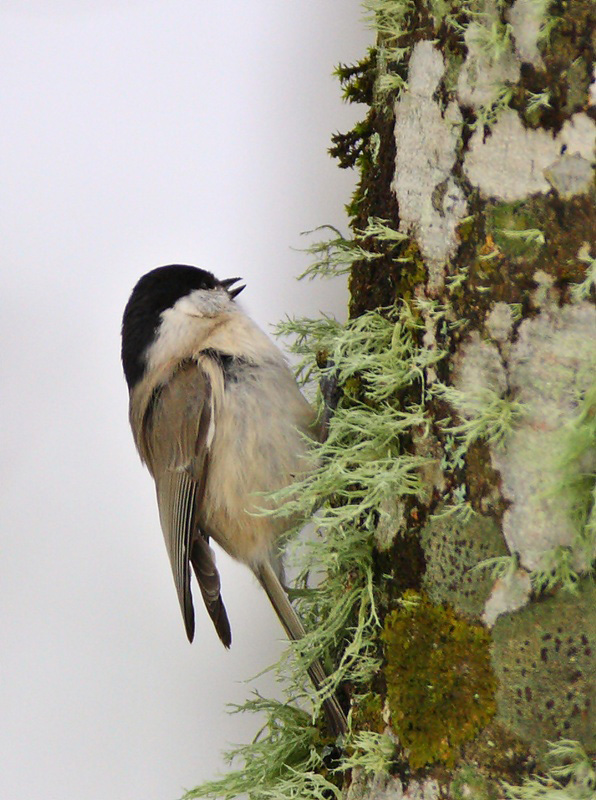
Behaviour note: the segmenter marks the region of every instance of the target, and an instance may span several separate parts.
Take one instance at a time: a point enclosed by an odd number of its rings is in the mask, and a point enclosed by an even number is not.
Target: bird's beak
[[[242,279],[238,277],[230,278],[220,281],[221,285],[227,290],[230,297],[234,299],[247,286],[242,285],[234,289],[230,289],[231,286],[238,281]]]

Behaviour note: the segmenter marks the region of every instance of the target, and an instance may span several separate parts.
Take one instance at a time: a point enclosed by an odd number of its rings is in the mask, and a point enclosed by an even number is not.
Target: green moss
[[[467,765],[458,769],[450,786],[450,797],[454,800],[496,800],[498,793],[496,786],[487,780],[487,778],[474,766]]]
[[[371,692],[358,698],[353,707],[352,714],[352,728],[356,730],[365,730],[378,733],[382,733],[386,726],[382,716],[383,708],[383,700],[380,695],[373,692]]]
[[[555,0],[550,4],[551,20],[551,30],[549,43],[543,54],[546,69],[543,74],[548,82],[552,110],[547,121],[552,125],[560,127],[563,120],[574,112],[585,106],[591,75],[591,66],[594,56],[596,21],[596,8],[593,0]]]
[[[354,65],[339,64],[333,73],[339,80],[342,88],[343,98],[348,102],[354,102],[372,105],[374,97],[374,88],[377,66],[377,48],[369,48],[366,56]]]
[[[596,588],[591,580],[584,578],[574,595],[560,592],[549,598],[530,604],[515,614],[499,617],[493,631],[492,663],[499,682],[497,696],[499,720],[514,733],[544,753],[548,742],[565,737],[577,739],[589,750],[596,749],[596,658]]]
[[[544,237],[538,226],[538,221],[521,202],[494,206],[489,212],[488,221],[488,228],[493,237],[495,243],[506,256],[531,262],[535,260],[545,242]]]
[[[452,765],[458,756],[460,744],[473,737],[489,722],[495,711],[494,692],[496,687],[489,660],[489,634],[482,625],[473,624],[459,617],[449,607],[437,606],[419,594],[411,591],[405,593],[401,608],[387,616],[382,637],[385,644],[386,664],[384,669],[392,724],[409,756],[410,765],[415,769],[437,761]]]
[[[489,517],[473,514],[467,520],[458,515],[441,516],[439,511],[424,527],[421,536],[427,567],[423,582],[423,586],[432,601],[438,603],[447,602],[459,612],[471,616],[480,616],[494,583],[490,568],[474,569],[479,562],[508,554],[498,525]]]
[[[331,136],[332,145],[328,151],[331,156],[337,159],[341,168],[350,168],[355,166],[360,160],[366,156],[368,143],[373,132],[369,117],[357,123],[350,131],[344,133],[336,133]]]

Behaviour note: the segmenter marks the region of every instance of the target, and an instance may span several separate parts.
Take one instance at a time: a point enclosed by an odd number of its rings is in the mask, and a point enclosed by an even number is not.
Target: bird
[[[315,468],[309,442],[320,436],[315,411],[303,396],[282,352],[244,311],[236,299],[245,286],[238,277],[218,280],[210,271],[182,263],[154,268],[137,281],[124,310],[121,333],[121,359],[129,393],[129,419],[136,447],[155,482],[159,516],[187,636],[191,643],[196,629],[191,588],[191,566],[208,614],[223,645],[229,649],[232,640],[230,624],[222,596],[220,577],[210,539],[230,555],[250,568],[265,591],[289,639],[299,640],[306,632],[284,589],[280,542],[293,521],[261,511],[273,505],[266,495],[288,486]],[[335,694],[325,698],[323,705],[331,732],[337,737],[347,731],[346,717]],[[307,672],[318,690],[327,676],[320,662],[314,658]]]

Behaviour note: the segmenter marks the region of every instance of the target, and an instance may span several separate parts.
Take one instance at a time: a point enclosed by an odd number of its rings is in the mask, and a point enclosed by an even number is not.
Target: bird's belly
[[[272,508],[272,501],[265,495],[289,485],[310,469],[311,463],[304,434],[312,420],[312,411],[297,389],[295,394],[283,395],[277,385],[272,392],[260,382],[241,381],[226,389],[225,396],[215,416],[215,432],[209,454],[209,462],[202,524],[217,543],[236,559],[253,566],[269,559],[278,538],[295,521],[262,514],[263,510]]]

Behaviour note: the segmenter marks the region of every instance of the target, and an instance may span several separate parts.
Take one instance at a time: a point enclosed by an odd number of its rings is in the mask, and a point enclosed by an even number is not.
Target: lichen
[[[485,140],[483,130],[477,130],[471,138],[464,164],[464,169],[469,180],[487,198],[494,197],[506,202],[522,200],[535,193],[547,193],[551,185],[546,175],[555,173],[562,159],[574,156],[585,165],[580,175],[593,174],[592,164],[596,123],[584,114],[577,114],[565,123],[561,132],[554,138],[550,132],[541,129],[531,130],[524,127],[517,113],[509,109],[503,111],[493,128],[491,136]],[[583,179],[565,185],[565,197],[588,191],[589,182]]]
[[[547,755],[548,768],[545,773],[533,775],[524,779],[523,784],[516,786],[504,781],[503,786],[507,800],[593,800],[596,789],[596,761],[588,755],[579,742],[569,739],[562,739],[554,743],[550,743]]]
[[[508,11],[507,17],[512,28],[512,32],[516,53],[522,63],[530,63],[537,69],[542,69],[544,65],[538,46],[539,39],[544,20],[547,0],[517,0]]]
[[[592,85],[594,0],[365,0],[377,34],[376,44],[359,63],[337,69],[346,100],[369,105],[366,115],[351,131],[334,136],[331,151],[342,166],[359,169],[358,185],[348,209],[351,235],[337,233],[310,248],[315,261],[308,274],[350,273],[351,322],[342,327],[330,319],[290,321],[305,377],[338,376],[342,394],[327,448],[320,451],[323,467],[301,493],[302,511],[321,505],[320,528],[302,563],[296,597],[309,634],[290,650],[279,671],[290,684],[289,705],[261,699],[250,709],[266,713],[262,738],[236,752],[243,766],[211,791],[227,798],[246,790],[250,797],[367,798],[468,798],[493,800],[495,781],[504,776],[517,783],[534,768],[534,744],[543,753],[547,736],[574,732],[580,739],[595,727],[589,692],[593,692],[594,589],[584,578],[596,547],[596,491],[593,462],[594,414],[588,382],[594,366],[594,255],[590,253],[596,195],[593,188],[595,78]],[[323,658],[331,674],[322,692],[338,691],[352,699],[351,730],[336,750],[317,718],[323,696],[304,689],[304,667],[313,655]],[[380,671],[379,620],[400,596],[403,602],[384,622],[385,667]],[[491,658],[499,680],[498,696],[488,657],[489,631],[469,619],[479,617],[496,632]],[[412,781],[404,757],[414,769],[437,762],[427,777]],[[402,754],[392,753],[396,738],[387,727],[386,691]],[[461,756],[449,790],[435,781]],[[328,573],[316,591],[309,587],[308,574]],[[339,792],[345,767],[352,768],[352,786]],[[500,723],[489,721],[498,699]],[[421,582],[432,601],[418,594]],[[291,703],[312,709],[306,715]]]
[[[577,540],[578,527],[574,519],[574,498],[557,490],[559,486],[569,484],[569,472],[563,473],[560,458],[572,433],[569,426],[578,415],[583,394],[591,386],[596,365],[596,310],[588,302],[558,309],[548,305],[538,316],[523,321],[518,330],[518,339],[512,345],[507,366],[508,385],[526,411],[509,436],[506,448],[492,450],[492,463],[501,475],[503,496],[510,502],[503,516],[503,532],[510,551],[519,553],[522,566],[530,570],[540,569],[545,554],[555,547],[572,547],[576,570],[589,569],[589,563]],[[577,474],[593,468],[587,461],[579,459],[568,463],[567,470],[574,469]]]
[[[409,63],[408,88],[402,92],[395,108],[396,163],[394,180],[392,184],[400,208],[400,230],[413,233],[429,271],[429,292],[434,293],[442,287],[444,266],[457,249],[459,243],[457,228],[467,212],[467,203],[463,192],[452,175],[462,118],[455,102],[450,103],[444,113],[433,95],[444,72],[443,56],[430,42],[419,42],[414,46]]]
[[[524,204],[519,203],[499,204],[489,208],[487,227],[499,249],[507,256],[529,262],[534,262],[545,243],[544,234],[539,229],[537,219]]]
[[[532,579],[526,570],[517,567],[517,557],[512,558],[514,565],[514,569],[505,569],[496,579],[485,605],[482,620],[488,627],[492,627],[499,616],[506,613],[516,611],[524,606],[529,602],[532,592]]]
[[[596,658],[596,588],[590,579],[584,579],[575,595],[560,593],[529,605],[516,613],[499,617],[493,630],[492,663],[498,682],[497,698],[499,719],[511,730],[544,754],[548,742],[565,737],[577,739],[589,750],[596,748]]]
[[[230,771],[221,779],[207,782],[184,794],[183,800],[196,800],[200,798],[211,798],[215,800],[234,800],[243,795],[255,800],[268,800],[272,797],[297,798],[310,797],[314,799],[333,798],[340,799],[341,793],[325,766],[323,751],[317,729],[311,724],[306,713],[292,706],[269,700],[256,695],[237,710],[252,711],[260,714],[265,721],[257,736],[249,745],[237,746],[226,754],[227,762],[240,762],[240,768]]]
[[[520,74],[520,62],[513,49],[511,41],[511,25],[501,19],[497,2],[493,0],[480,0],[478,12],[465,28],[464,38],[467,49],[466,59],[460,72],[457,89],[458,99],[461,105],[473,108],[481,118],[486,118],[487,113],[498,100],[504,86],[518,81]]]
[[[433,605],[429,600],[413,592],[406,592],[400,607],[386,617],[382,638],[385,645],[386,663],[384,669],[392,725],[408,755],[409,762],[414,769],[437,761],[452,765],[457,757],[460,745],[477,734],[489,722],[495,711],[494,693],[495,682],[490,665],[489,650],[490,637],[483,626],[471,623],[458,616],[449,607]]]
[[[480,616],[494,583],[490,568],[475,569],[480,562],[507,554],[507,549],[498,525],[489,517],[472,514],[468,520],[463,520],[456,515],[440,516],[440,508],[421,531],[421,539],[425,554],[427,567],[423,580],[423,586],[432,601],[436,603],[448,602],[457,611],[468,616]]]

